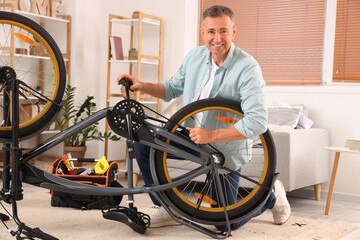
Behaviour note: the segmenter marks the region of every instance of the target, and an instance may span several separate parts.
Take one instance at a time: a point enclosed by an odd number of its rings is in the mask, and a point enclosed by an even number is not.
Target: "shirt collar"
[[[232,61],[232,60],[234,53],[235,45],[232,41],[231,46],[229,52],[225,60],[221,66],[219,67],[222,67],[226,69],[228,68]],[[207,61],[206,63],[211,65],[211,53],[212,52],[208,51]]]

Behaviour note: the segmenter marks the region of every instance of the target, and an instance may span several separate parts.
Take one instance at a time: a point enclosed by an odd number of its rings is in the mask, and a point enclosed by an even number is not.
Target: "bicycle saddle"
[[[103,215],[103,217],[107,219],[121,222],[127,225],[135,231],[141,234],[145,233],[150,224],[150,219],[149,215],[139,212],[138,212],[136,207],[131,208],[121,207],[123,206],[119,206],[115,208],[102,209]]]

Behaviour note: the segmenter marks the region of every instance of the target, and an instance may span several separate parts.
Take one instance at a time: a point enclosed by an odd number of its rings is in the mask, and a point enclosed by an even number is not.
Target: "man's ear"
[[[233,41],[236,35],[237,28],[236,25],[233,27]]]
[[[205,28],[201,27],[200,32],[203,39],[204,39],[204,29]]]

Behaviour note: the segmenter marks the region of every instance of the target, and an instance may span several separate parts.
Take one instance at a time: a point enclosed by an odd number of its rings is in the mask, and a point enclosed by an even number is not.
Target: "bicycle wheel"
[[[19,80],[20,97],[19,101],[20,115],[19,137],[23,138],[44,129],[51,124],[51,120],[59,111],[59,104],[61,103],[64,91],[66,79],[66,74],[64,60],[62,54],[53,38],[37,23],[23,16],[13,13],[1,11],[0,16],[0,83],[2,84],[0,117],[2,124],[0,127],[0,139],[6,139],[11,138],[12,133],[11,120],[11,111],[6,111],[9,113],[4,115],[4,109],[11,109],[11,103],[6,104],[5,98],[9,97],[11,101],[10,82],[6,80],[5,74],[11,74],[12,77]]]
[[[268,131],[252,139],[231,141],[225,142],[216,142],[202,146],[215,152],[219,151],[224,155],[225,163],[219,169],[224,193],[226,208],[231,222],[237,221],[245,217],[262,205],[269,195],[275,170],[275,151],[270,133]],[[221,202],[215,180],[214,167],[210,171],[185,184],[167,191],[161,194],[162,198],[179,212],[188,217],[201,223],[217,225],[225,224],[224,208]],[[199,114],[202,114],[202,127],[209,130],[229,127],[242,119],[243,115],[240,104],[234,101],[222,99],[205,99],[190,104],[179,110],[167,123],[164,128],[171,132],[177,131],[179,125],[193,127],[199,120]],[[188,160],[176,158],[165,152],[155,150],[155,165],[158,181],[162,184],[172,182],[191,172],[196,171],[203,166]],[[224,184],[232,182],[239,176],[235,172],[241,162],[241,176],[237,189],[233,184],[226,188]]]

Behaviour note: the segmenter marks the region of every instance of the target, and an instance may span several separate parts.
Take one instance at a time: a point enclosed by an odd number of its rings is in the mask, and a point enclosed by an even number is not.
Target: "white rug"
[[[184,226],[176,226],[160,228],[149,228],[144,235],[139,234],[135,232],[127,226],[119,222],[103,219],[101,211],[97,210],[84,211],[68,208],[50,207],[50,195],[48,190],[30,186],[25,188],[24,199],[18,203],[19,219],[31,227],[38,227],[44,231],[60,239],[70,240],[83,239],[89,240],[94,239],[98,240],[123,239],[189,239],[193,240],[200,239],[211,239],[210,237]],[[271,213],[269,210],[262,215],[252,220],[244,226],[236,231],[232,232],[232,239],[259,239],[263,240],[272,239],[280,240],[297,239],[323,240],[332,239],[337,239],[347,234],[357,228],[353,226],[339,223],[320,221],[297,217],[292,216],[285,225],[274,225]],[[150,215],[156,211],[156,209],[151,208],[151,201],[147,194],[135,195],[135,205],[141,211]],[[13,239],[3,226],[0,226],[0,240]],[[14,230],[15,224],[11,221],[6,221],[7,225]],[[295,223],[306,224],[300,227]],[[7,209],[11,210],[9,205],[6,205]],[[5,212],[0,208],[1,213]],[[125,206],[124,202],[125,196],[122,203]]]

